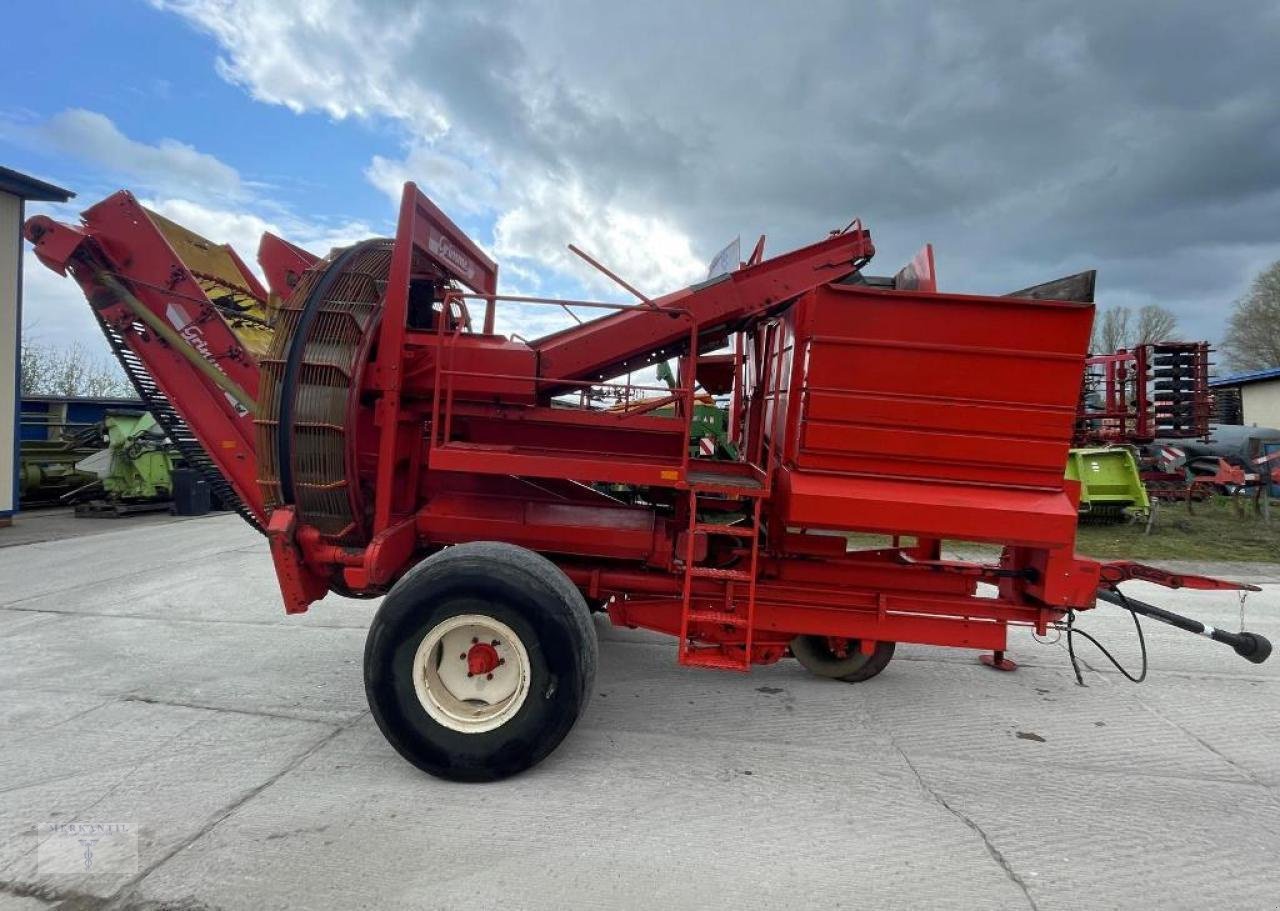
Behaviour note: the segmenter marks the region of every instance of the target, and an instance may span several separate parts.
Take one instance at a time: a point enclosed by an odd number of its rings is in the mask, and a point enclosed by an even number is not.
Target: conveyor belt
[[[118,331],[99,316],[95,310],[95,315],[107,341],[133,386],[149,411],[181,454],[188,466],[197,470],[210,486],[210,490],[222,505],[235,510],[248,524],[261,533],[265,531],[255,515],[246,506],[212,461],[186,423],[151,377],[138,357],[129,347]]]

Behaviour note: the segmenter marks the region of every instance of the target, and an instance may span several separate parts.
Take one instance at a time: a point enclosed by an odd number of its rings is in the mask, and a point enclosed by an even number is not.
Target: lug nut
[[[504,665],[505,663],[505,659],[503,658],[499,658],[498,664],[500,665]]]
[[[493,679],[493,674],[489,672],[486,676],[486,679],[491,680]]]
[[[466,660],[468,656],[464,653],[463,653],[459,655],[460,660]]]
[[[471,641],[473,645],[474,644],[478,644],[479,641],[477,637],[473,637]]]
[[[500,642],[499,640],[495,639],[491,641],[491,646],[495,647],[499,646]]]

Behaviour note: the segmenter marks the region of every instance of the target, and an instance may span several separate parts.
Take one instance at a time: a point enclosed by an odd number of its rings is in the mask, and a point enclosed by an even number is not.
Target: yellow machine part
[[[145,211],[195,278],[206,295],[223,316],[242,343],[257,358],[264,356],[270,348],[276,311],[275,301],[252,290],[258,281],[245,272],[245,267],[229,246],[215,243],[151,210]]]

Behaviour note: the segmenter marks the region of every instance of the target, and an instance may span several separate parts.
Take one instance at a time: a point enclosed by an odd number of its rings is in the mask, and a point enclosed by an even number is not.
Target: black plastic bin
[[[196,470],[188,469],[175,469],[171,472],[173,485],[173,504],[172,511],[174,515],[193,516],[204,515],[211,510],[211,492],[207,482]]]

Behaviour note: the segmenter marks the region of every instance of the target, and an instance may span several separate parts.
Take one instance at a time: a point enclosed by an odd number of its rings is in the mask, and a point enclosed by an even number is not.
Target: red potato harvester
[[[674,635],[680,664],[743,671],[790,656],[818,675],[854,682],[879,674],[900,642],[971,648],[1002,669],[1009,625],[1061,629],[1100,600],[1226,643],[1251,662],[1265,661],[1271,646],[1262,636],[1213,629],[1120,594],[1117,584],[1134,577],[1176,588],[1246,589],[1250,586],[1074,555],[1077,486],[1063,480],[1092,320],[1092,282],[1056,281],[1003,297],[938,293],[930,247],[891,279],[863,275],[875,248],[859,221],[809,246],[766,260],[762,238],[750,257],[701,283],[650,299],[581,254],[639,299],[634,306],[497,295],[497,266],[412,184],[406,184],[395,239],[370,239],[319,258],[268,234],[259,252],[266,288],[234,253],[170,223],[121,191],[85,211],[78,227],[37,215],[24,228],[41,262],[79,282],[111,346],[157,419],[224,501],[267,537],[287,613],[299,613],[331,590],[350,597],[386,596],[368,632],[364,678],[373,715],[391,745],[422,770],[457,781],[498,779],[538,763],[563,740],[588,700],[598,654],[589,610],[606,610],[613,624]],[[729,397],[736,460],[690,455],[692,404],[707,393]],[[498,309],[569,306],[597,317],[531,342],[494,333]],[[1000,545],[1001,557],[989,563],[942,559],[943,539]],[[633,373],[666,358],[678,359],[676,390],[632,384]],[[846,532],[885,536],[885,546],[856,549]]]

